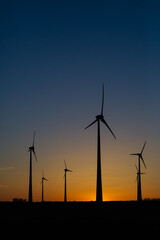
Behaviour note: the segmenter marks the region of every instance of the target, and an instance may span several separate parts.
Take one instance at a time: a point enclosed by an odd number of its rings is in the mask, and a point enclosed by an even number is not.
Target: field
[[[104,202],[100,204],[93,202],[66,202],[68,203],[60,202],[46,202],[42,203],[38,202],[33,202],[32,204],[20,202],[0,202],[0,208],[1,218],[3,217],[4,222],[24,222],[29,221],[37,223],[41,223],[43,218],[48,222],[59,222],[70,221],[79,220],[85,222],[97,222],[104,221],[108,222],[113,221],[132,221],[136,220],[138,222],[148,222],[159,221],[160,211],[160,201],[144,201],[140,203],[133,201],[121,201],[117,202]]]
[[[41,231],[38,230],[38,234],[43,231],[47,229],[51,231],[57,231],[60,233],[65,228],[69,230],[73,229],[81,234],[84,229],[91,233],[98,231],[99,227],[103,231],[112,232],[112,234],[120,234],[120,230],[124,229],[124,233],[126,232],[125,229],[132,230],[137,230],[132,232],[135,233],[139,229],[143,229],[143,234],[145,234],[153,228],[153,232],[159,231],[160,223],[160,201],[144,201],[140,203],[133,201],[129,201],[123,202],[104,202],[100,204],[93,202],[69,202],[65,203],[61,202],[56,202],[32,203],[32,204],[20,202],[0,202],[1,227],[3,226],[23,228],[28,230],[33,229],[41,229]]]

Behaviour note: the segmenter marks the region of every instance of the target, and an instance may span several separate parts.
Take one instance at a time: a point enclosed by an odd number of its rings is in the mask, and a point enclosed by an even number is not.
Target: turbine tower
[[[33,143],[31,147],[30,146],[28,152],[30,152],[30,163],[29,178],[29,196],[28,200],[31,204],[32,202],[32,152],[34,155],[37,162],[37,157],[36,156],[34,144],[35,140],[35,133],[34,131],[33,139]]]
[[[137,179],[136,177],[137,185],[137,195],[138,197],[139,185],[139,181],[141,173],[142,174],[146,174],[138,171],[140,170],[138,168],[136,164],[135,166],[137,170]],[[138,200],[138,199],[137,198],[137,200]]]
[[[71,170],[67,169],[66,161],[64,160],[65,167],[64,172],[65,172],[64,175],[65,182],[64,189],[64,202],[67,202],[67,195],[66,182],[66,173],[69,172],[73,172]]]
[[[116,139],[115,135],[114,134],[109,126],[105,120],[103,115],[104,99],[104,85],[103,83],[102,90],[102,103],[101,112],[100,114],[96,116],[96,120],[95,120],[84,129],[86,129],[90,127],[92,125],[97,122],[97,178],[96,195],[96,200],[97,202],[101,202],[103,201],[102,190],[102,186],[101,169],[101,153],[100,136],[100,121],[105,124],[105,125],[109,130],[115,139]]]
[[[146,140],[145,142],[142,149],[140,153],[136,153],[132,154],[129,155],[134,155],[138,156],[138,169],[136,165],[137,171],[137,201],[140,201],[138,202],[142,201],[142,197],[141,182],[141,174],[143,174],[141,171],[141,164],[140,166],[141,159],[145,168],[146,168],[146,165],[143,158],[142,154],[144,150],[146,144]]]
[[[44,181],[48,181],[49,180],[44,177],[44,173],[42,169],[42,182],[41,180],[42,188],[42,203],[44,200],[44,195],[43,197],[44,193],[44,185],[43,187]]]

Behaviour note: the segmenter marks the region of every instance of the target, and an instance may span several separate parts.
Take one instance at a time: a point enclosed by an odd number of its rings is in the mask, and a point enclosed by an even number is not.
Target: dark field
[[[34,203],[30,204],[28,203],[4,202],[0,202],[1,227],[3,230],[2,226],[12,227],[25,228],[29,231],[30,227],[35,230],[38,227],[41,231],[38,230],[38,235],[43,230],[49,229],[51,231],[56,231],[63,232],[64,228],[67,228],[69,232],[73,229],[81,234],[84,229],[92,232],[96,232],[100,229],[118,235],[123,230],[125,235],[126,230],[130,231],[134,230],[132,234],[136,234],[137,231],[142,230],[142,233],[145,234],[152,229],[154,234],[156,229],[159,233],[160,227],[160,201],[144,201],[140,203],[129,201],[127,202],[105,202],[98,204],[95,202],[70,202],[66,203],[60,202],[54,202]]]
[[[79,220],[84,222],[88,222],[113,221],[132,221],[136,220],[138,222],[154,222],[152,221],[159,222],[160,220],[160,201],[144,201],[140,203],[132,201],[127,201],[125,202],[104,202],[99,204],[95,202],[69,202],[65,203],[61,202],[48,202],[40,203],[36,202],[31,204],[27,203],[15,202],[0,202],[0,207],[1,219],[3,218],[4,222],[24,222],[29,221],[37,223],[41,223],[43,218],[48,222],[56,222],[71,221]]]

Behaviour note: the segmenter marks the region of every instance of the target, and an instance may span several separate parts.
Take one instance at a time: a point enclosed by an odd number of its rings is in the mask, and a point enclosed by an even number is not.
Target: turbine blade
[[[44,178],[44,180],[48,181],[48,179]]]
[[[32,151],[35,157],[35,158],[37,162],[37,157],[34,149]]]
[[[140,157],[146,169],[146,165],[142,156],[142,154]]]
[[[107,123],[104,119],[101,119],[101,120],[107,127],[115,139],[117,138],[115,136],[111,129]]]
[[[32,145],[34,148],[35,136],[35,132],[34,130],[33,139],[33,145]]]
[[[65,169],[67,169],[66,161],[64,159]]]
[[[139,171],[137,165],[135,165],[135,166],[137,170],[137,173]]]
[[[141,154],[143,153],[146,143],[146,140],[145,142],[142,149]]]
[[[135,182],[138,181],[138,173],[137,176],[135,180]]]
[[[102,86],[102,104],[101,111],[101,115],[103,115],[103,111],[104,103],[104,83]]]
[[[44,173],[42,169],[42,178],[44,178]]]
[[[84,128],[87,129],[88,128],[96,122],[97,122],[97,119],[94,121],[86,127]]]
[[[129,155],[135,155],[139,156],[139,153],[136,153],[132,154]]]

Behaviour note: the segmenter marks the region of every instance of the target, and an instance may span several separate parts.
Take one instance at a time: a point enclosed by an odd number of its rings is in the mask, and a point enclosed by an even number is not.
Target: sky
[[[142,198],[160,198],[160,133],[159,129],[160,115],[160,80],[160,44],[160,17],[159,13],[160,5],[159,1],[136,1],[114,0],[110,1],[92,0],[70,1],[28,0],[21,1],[1,0],[0,5],[0,27],[1,31],[0,46],[0,108],[1,112],[0,125],[0,201],[10,201],[14,198],[28,199],[29,179],[29,154],[28,149],[32,144],[34,130],[35,132],[35,149],[38,161],[33,160],[33,201],[41,201],[41,184],[42,170],[49,181],[44,184],[44,201],[64,201],[64,159],[72,172],[67,173],[67,195],[68,201],[96,201],[97,134],[96,124],[85,130],[83,129],[94,120],[96,115],[100,114],[102,97],[102,84],[104,84],[104,117],[118,139],[116,141],[106,127],[101,123],[102,187],[104,201],[137,200],[136,170],[135,166],[138,162],[137,157],[129,154],[140,152],[145,141],[147,142],[143,155],[147,168],[142,165],[142,171],[146,173],[142,178]]]

